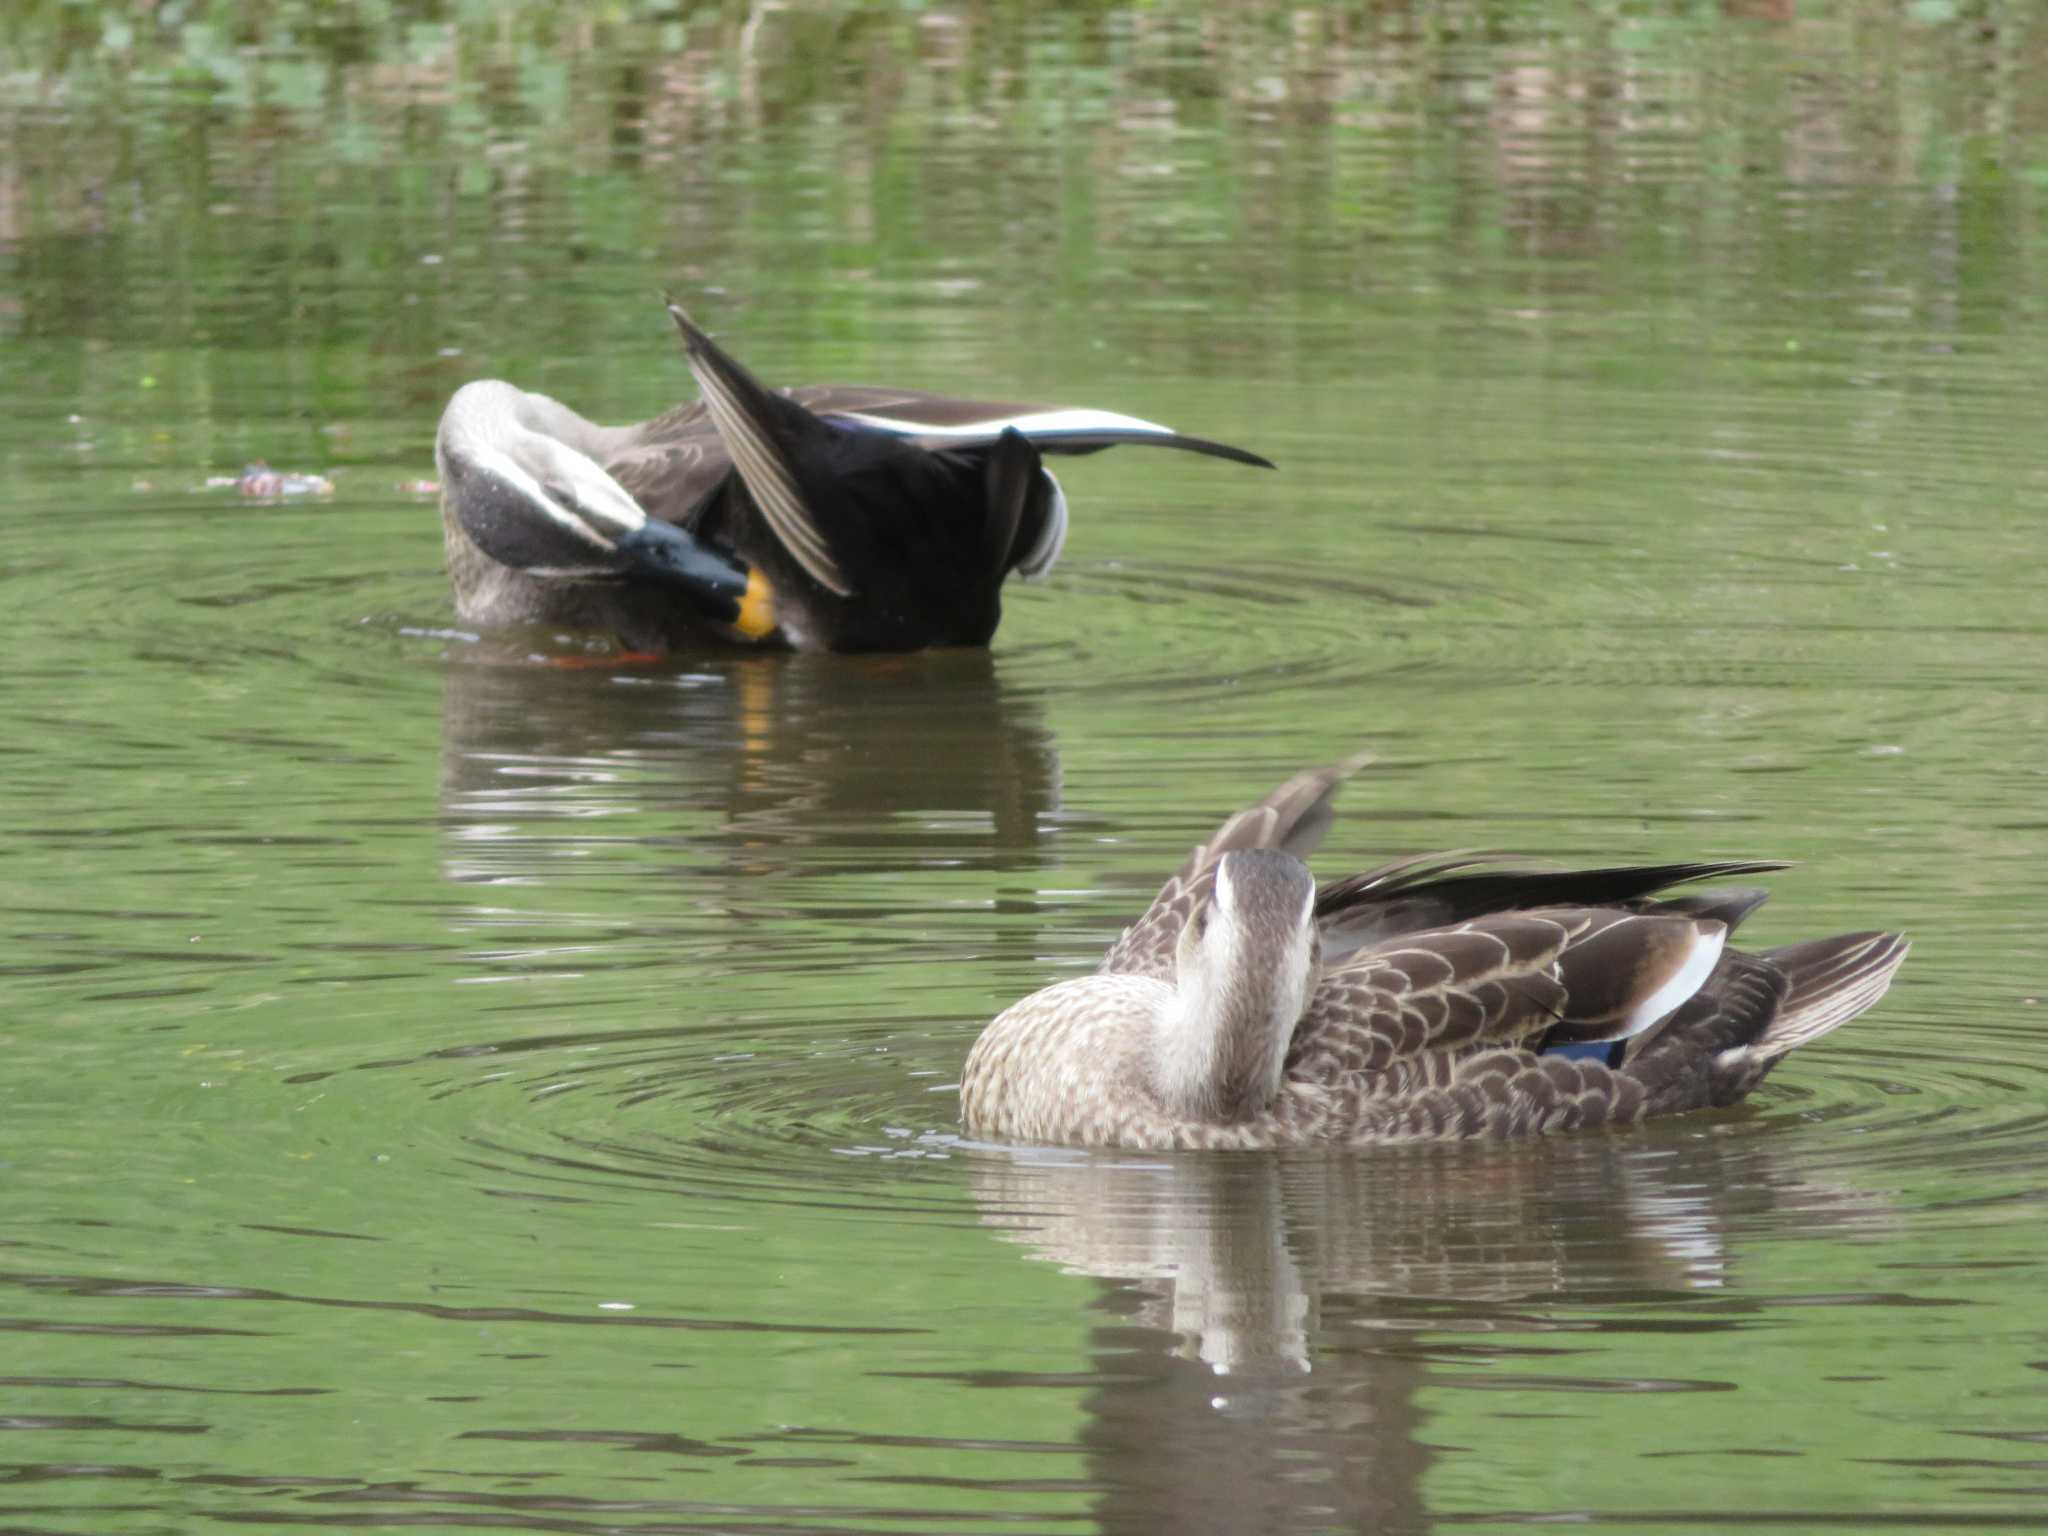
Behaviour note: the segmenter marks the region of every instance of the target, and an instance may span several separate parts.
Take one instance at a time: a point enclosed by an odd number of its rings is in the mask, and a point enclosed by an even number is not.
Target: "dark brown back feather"
[[[1759,860],[1680,863],[1573,870],[1483,868],[1499,855],[1463,853],[1409,857],[1320,886],[1315,911],[1327,955],[1337,957],[1405,933],[1456,924],[1488,913],[1558,906],[1618,906],[1632,910],[1669,910],[1731,922],[1722,910],[1748,912],[1764,897],[1751,889],[1651,903],[1645,899],[1671,886],[1701,879],[1774,871],[1788,867],[1784,861]]]

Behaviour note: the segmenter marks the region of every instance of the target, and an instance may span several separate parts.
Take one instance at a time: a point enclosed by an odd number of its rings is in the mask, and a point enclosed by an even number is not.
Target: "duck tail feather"
[[[1874,1005],[1884,994],[1909,948],[1902,934],[1865,931],[1752,953],[1729,950],[1707,986],[1666,1021],[1628,1044],[1621,1070],[1644,1084],[1648,1114],[1733,1104],[1750,1093],[1785,1055],[1839,1027]]]
[[[1760,955],[1788,977],[1791,988],[1770,1025],[1748,1049],[1757,1060],[1770,1062],[1836,1029],[1876,1004],[1885,994],[1910,949],[1909,941],[1899,933],[1872,931],[1826,938],[1764,951]]]
[[[1004,430],[988,457],[984,474],[987,494],[987,547],[991,561],[990,578],[998,582],[1017,562],[1019,536],[1033,486],[1041,471],[1040,456],[1028,440],[1013,428]]]

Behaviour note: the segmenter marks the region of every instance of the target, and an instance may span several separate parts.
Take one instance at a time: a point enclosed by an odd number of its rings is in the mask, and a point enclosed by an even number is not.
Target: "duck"
[[[1061,980],[1013,1004],[986,1026],[970,1050],[960,1084],[961,1121],[970,1138],[1139,1150],[1247,1150],[1521,1136],[1637,1122],[1740,1102],[1791,1050],[1825,1036],[1882,999],[1909,948],[1903,934],[1874,930],[1744,952],[1726,941],[1769,893],[1749,885],[1666,895],[1675,885],[1786,869],[1782,860],[1694,862],[1556,870],[1477,853],[1415,855],[1319,885],[1304,862],[1334,819],[1333,795],[1370,754],[1298,774],[1198,845],[1092,974]]]
[[[1068,531],[1068,503],[1044,457],[1093,453],[1120,443],[1151,444],[1271,469],[1264,456],[1113,411],[986,402],[891,388],[818,385],[769,390],[671,300],[666,303],[700,396],[635,426],[599,426],[550,397],[489,378],[463,384],[445,407],[436,435],[445,555],[460,621],[479,626],[546,625],[609,633],[629,651],[658,653],[723,644],[840,651],[896,651],[988,644],[999,622],[1004,579],[1040,580],[1057,564]]]

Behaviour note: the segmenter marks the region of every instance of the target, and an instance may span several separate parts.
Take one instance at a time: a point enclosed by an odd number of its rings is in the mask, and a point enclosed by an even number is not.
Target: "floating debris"
[[[242,496],[254,499],[271,500],[310,495],[332,495],[334,488],[332,481],[321,475],[280,472],[272,469],[262,461],[256,461],[244,467],[240,476],[210,476],[205,483],[208,489],[234,487]]]

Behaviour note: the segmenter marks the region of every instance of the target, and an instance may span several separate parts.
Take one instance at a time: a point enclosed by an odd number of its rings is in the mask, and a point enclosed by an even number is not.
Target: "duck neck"
[[[636,428],[603,426],[586,419],[569,407],[545,395],[521,391],[513,418],[523,428],[555,439],[596,460],[602,461],[615,451],[631,444]]]
[[[1161,1095],[1171,1113],[1196,1121],[1234,1123],[1252,1118],[1272,1105],[1281,1086],[1287,1049],[1307,1001],[1308,978],[1302,971],[1270,966],[1260,973],[1239,973],[1221,981],[1199,974],[1181,976],[1174,1003],[1167,1011],[1157,1057]]]

